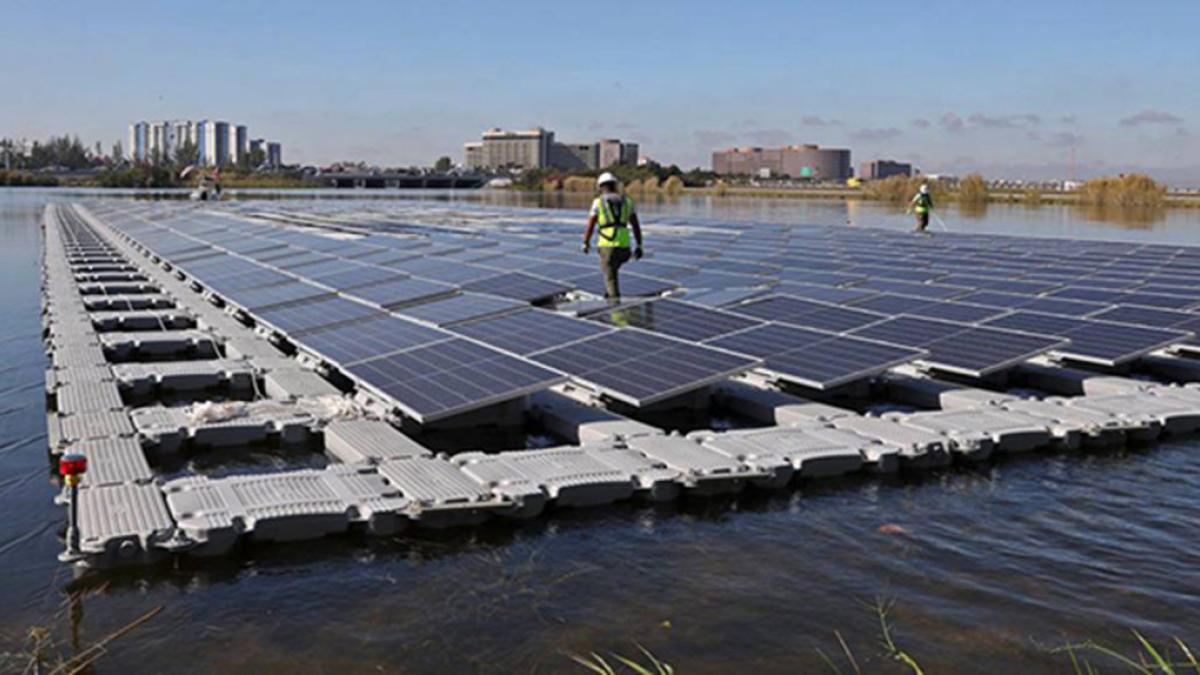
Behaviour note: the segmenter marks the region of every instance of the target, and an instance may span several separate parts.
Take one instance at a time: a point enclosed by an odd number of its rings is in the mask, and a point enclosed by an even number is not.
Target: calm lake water
[[[68,656],[157,606],[163,613],[109,647],[96,672],[582,672],[566,654],[610,650],[634,656],[640,643],[684,672],[830,672],[818,649],[850,673],[835,633],[842,635],[865,672],[904,672],[881,654],[877,599],[891,602],[896,641],[930,672],[1062,672],[1071,668],[1067,656],[1048,651],[1066,642],[1092,639],[1132,651],[1131,628],[1160,640],[1179,635],[1200,648],[1200,557],[1195,546],[1200,510],[1200,441],[1187,440],[1107,453],[1049,453],[920,475],[823,481],[788,490],[659,506],[629,505],[554,513],[552,517],[473,530],[256,548],[238,558],[86,576],[78,581],[56,561],[64,512],[55,506],[46,449],[40,309],[40,235],[37,225],[44,203],[73,196],[57,191],[0,191],[0,554],[0,652],[18,650],[30,625],[53,630],[52,652]],[[1113,224],[1061,207],[992,206],[984,214],[943,213],[951,230],[1200,243],[1200,211],[1171,211],[1150,222]],[[685,199],[677,202],[646,200],[645,213],[907,228],[903,215],[874,206],[795,201]],[[420,198],[532,204],[510,194],[425,195]],[[578,208],[579,202],[554,198],[552,206]],[[21,670],[22,662],[0,662],[0,671]]]

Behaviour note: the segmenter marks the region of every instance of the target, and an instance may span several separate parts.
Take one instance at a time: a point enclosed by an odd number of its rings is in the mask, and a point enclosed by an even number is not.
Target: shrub
[[[663,183],[663,190],[671,195],[677,195],[682,193],[684,188],[684,181],[679,175],[672,175]]]
[[[977,173],[973,173],[963,178],[959,183],[957,191],[957,196],[960,201],[968,203],[986,203],[989,198],[989,191],[983,176]]]
[[[1102,177],[1086,181],[1078,192],[1080,201],[1085,204],[1095,206],[1158,207],[1163,204],[1167,188],[1144,174],[1127,174],[1116,177]]]

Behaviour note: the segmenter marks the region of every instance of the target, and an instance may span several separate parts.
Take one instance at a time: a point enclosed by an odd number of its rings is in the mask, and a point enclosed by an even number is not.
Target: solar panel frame
[[[460,322],[494,316],[527,308],[527,304],[499,297],[472,293],[462,293],[456,295],[430,302],[396,308],[392,311],[410,318],[440,327],[448,327]]]

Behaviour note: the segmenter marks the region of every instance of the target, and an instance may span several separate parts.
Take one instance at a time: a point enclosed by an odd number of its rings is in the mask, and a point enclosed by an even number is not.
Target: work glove
[[[586,254],[590,253],[590,243],[588,242],[584,242],[581,246],[581,253]]]
[[[640,260],[643,256],[643,250],[640,246],[635,248],[633,256],[635,260]]]

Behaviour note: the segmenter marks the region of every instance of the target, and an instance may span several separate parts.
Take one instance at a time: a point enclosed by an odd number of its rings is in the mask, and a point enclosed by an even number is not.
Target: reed
[[[1115,177],[1104,177],[1088,180],[1078,189],[1078,197],[1080,202],[1087,205],[1107,207],[1117,206],[1124,207],[1156,208],[1162,206],[1165,200],[1167,188],[1144,174],[1126,174]]]

